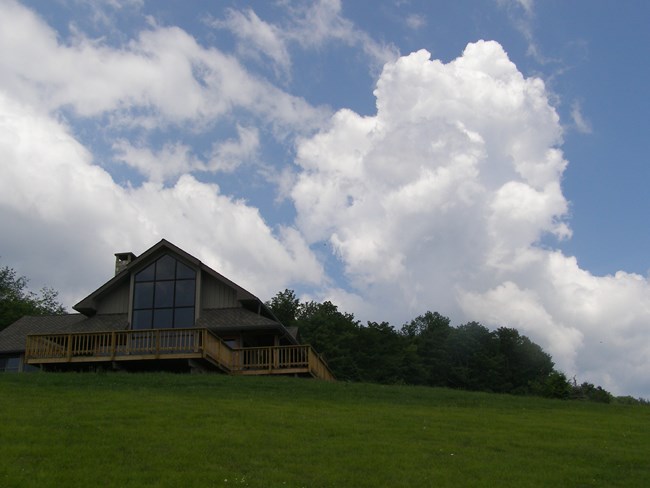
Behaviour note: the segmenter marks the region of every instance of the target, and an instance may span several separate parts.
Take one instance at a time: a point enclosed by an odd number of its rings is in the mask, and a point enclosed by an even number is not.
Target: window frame
[[[194,327],[196,319],[198,284],[200,274],[199,270],[173,255],[165,253],[132,274],[129,314],[130,330],[147,330],[169,328],[189,328]],[[157,326],[156,315],[171,317],[161,326]],[[167,295],[164,300],[156,293],[162,293],[163,289],[167,291]],[[169,272],[170,259],[173,261],[173,274]],[[182,319],[187,319],[192,316],[191,323],[187,323]],[[161,271],[159,276],[159,267]]]

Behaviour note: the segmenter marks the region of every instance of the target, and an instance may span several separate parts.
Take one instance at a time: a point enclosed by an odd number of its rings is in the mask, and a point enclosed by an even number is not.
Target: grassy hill
[[[417,387],[335,383],[288,378],[231,377],[218,375],[124,374],[68,374],[46,374],[0,375],[0,487],[153,486],[186,487],[241,486],[262,487],[505,486],[608,486],[650,486],[650,407],[571,402]]]

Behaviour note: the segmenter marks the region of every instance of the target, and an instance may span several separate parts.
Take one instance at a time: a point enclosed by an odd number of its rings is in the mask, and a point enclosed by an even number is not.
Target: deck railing
[[[121,356],[128,356],[133,359],[143,356],[156,356],[187,354],[192,355],[199,353],[202,349],[203,329],[152,329],[150,330],[132,330],[59,334],[41,334],[28,336],[26,346],[26,360],[36,362],[48,359],[54,362],[65,362],[75,359],[79,360],[98,361],[111,360]]]
[[[49,334],[34,334],[27,337],[25,360],[28,364],[72,363],[162,359],[196,358],[204,359],[230,374],[276,374],[307,373],[322,379],[333,380],[334,377],[324,360],[308,345],[273,346],[248,348],[231,348],[212,332],[204,328],[182,329],[123,330],[119,331]]]

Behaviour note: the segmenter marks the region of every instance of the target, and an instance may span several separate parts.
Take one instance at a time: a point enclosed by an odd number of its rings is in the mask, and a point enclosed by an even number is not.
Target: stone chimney
[[[125,252],[123,253],[116,253],[115,255],[116,259],[115,264],[115,275],[117,275],[129,266],[129,264],[137,257],[131,252]]]

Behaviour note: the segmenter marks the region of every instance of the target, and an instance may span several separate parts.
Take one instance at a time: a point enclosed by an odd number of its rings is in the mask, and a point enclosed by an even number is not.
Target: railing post
[[[72,356],[72,335],[70,334],[68,334],[67,339],[68,339],[67,356],[69,362]]]
[[[112,330],[111,335],[111,346],[110,344],[111,350],[111,360],[114,360],[116,353],[116,346],[117,348],[116,339],[116,332]]]
[[[155,338],[156,344],[155,355],[156,359],[159,359],[160,351],[160,329],[155,329]]]

